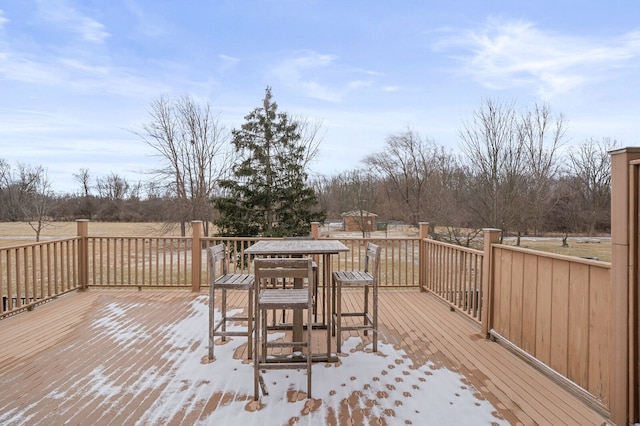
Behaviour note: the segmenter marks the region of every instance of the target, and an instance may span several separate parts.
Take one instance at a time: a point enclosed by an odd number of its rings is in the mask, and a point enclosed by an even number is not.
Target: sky
[[[159,165],[153,151],[134,134],[150,121],[150,104],[162,96],[172,99],[187,95],[211,108],[226,129],[238,128],[251,111],[260,106],[268,85],[280,111],[321,123],[319,153],[309,173],[331,175],[361,167],[365,156],[382,152],[387,138],[410,129],[456,155],[460,150],[459,131],[487,99],[512,103],[523,110],[546,101],[555,115],[562,114],[567,124],[565,150],[592,139],[613,138],[622,146],[640,146],[640,0],[538,0],[532,3],[501,0],[411,0],[395,2],[384,0],[219,0],[215,1],[123,0],[0,0],[0,157],[13,166],[20,164],[44,167],[56,193],[80,192],[80,186],[73,175],[86,168],[94,179],[115,173],[135,183],[150,178],[145,172]]]

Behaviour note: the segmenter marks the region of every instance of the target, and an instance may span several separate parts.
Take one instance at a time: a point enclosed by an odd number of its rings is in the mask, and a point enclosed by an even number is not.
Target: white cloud
[[[461,47],[464,53],[455,55],[463,64],[463,71],[472,76],[484,86],[493,89],[525,88],[533,91],[541,97],[548,98],[562,94],[589,83],[612,78],[610,73],[612,69],[622,67],[640,58],[640,31],[632,32],[613,39],[598,40],[584,37],[569,36],[539,29],[533,23],[521,21],[511,21],[507,22],[491,19],[481,28],[467,31],[453,37],[443,38],[433,45],[436,50],[447,50],[453,47]]]
[[[333,102],[340,102],[350,93],[360,88],[371,86],[371,80],[351,79],[344,75],[353,73],[337,65],[337,56],[312,52],[305,52],[301,55],[283,60],[272,72],[283,84],[301,91],[312,98]],[[330,80],[332,74],[337,82],[332,84],[320,81],[319,71],[324,81]],[[373,73],[365,73],[369,77]],[[361,70],[358,74],[363,74]]]
[[[223,54],[220,54],[217,56],[220,61],[219,71],[223,72],[233,68],[240,62],[239,58]]]
[[[4,13],[1,8],[0,11],[0,30],[8,21],[9,23],[9,19],[4,16]]]
[[[90,17],[84,15],[69,5],[63,0],[56,1],[46,0],[42,0],[38,2],[39,12],[42,18],[52,23],[61,25],[65,29],[77,32],[83,40],[93,43],[101,43],[110,35],[103,24]]]

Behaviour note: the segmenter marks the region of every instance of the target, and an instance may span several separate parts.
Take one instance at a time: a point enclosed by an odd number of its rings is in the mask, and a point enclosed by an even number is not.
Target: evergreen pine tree
[[[240,128],[232,131],[233,143],[238,159],[233,168],[233,179],[223,180],[220,185],[226,195],[216,199],[215,204],[220,213],[219,219],[215,222],[220,235],[229,236],[255,236],[272,237],[309,235],[311,221],[324,221],[325,213],[312,210],[317,204],[316,192],[306,183],[307,175],[304,169],[305,145],[299,143],[301,138],[298,123],[286,113],[277,112],[277,103],[272,101],[271,88],[267,87],[262,107],[257,108],[245,117],[245,122]]]

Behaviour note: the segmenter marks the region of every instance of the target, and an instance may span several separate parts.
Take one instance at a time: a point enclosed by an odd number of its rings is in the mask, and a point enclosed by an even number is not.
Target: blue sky
[[[80,189],[72,174],[86,167],[95,178],[114,172],[135,181],[147,178],[142,172],[154,166],[153,152],[132,133],[149,120],[149,105],[161,96],[178,97],[186,94],[209,105],[228,129],[240,126],[248,113],[259,106],[269,85],[280,110],[322,122],[323,140],[312,173],[332,174],[358,167],[365,155],[382,150],[387,137],[410,128],[454,153],[459,150],[458,131],[487,98],[514,102],[524,109],[536,102],[547,101],[555,114],[563,114],[568,124],[567,145],[583,143],[589,138],[613,137],[623,146],[640,146],[640,0],[519,2],[490,0],[406,1],[219,0],[215,1],[122,0],[98,1],[62,0],[0,0],[0,156],[14,166],[17,162],[45,167],[56,192],[72,192]]]

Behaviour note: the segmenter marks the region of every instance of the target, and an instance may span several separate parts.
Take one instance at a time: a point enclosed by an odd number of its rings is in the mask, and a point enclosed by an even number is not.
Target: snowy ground
[[[216,344],[215,360],[210,363],[207,354],[207,338],[208,308],[206,295],[193,300],[188,307],[189,313],[185,319],[168,325],[162,330],[145,330],[143,324],[136,324],[129,312],[137,307],[114,301],[91,326],[96,333],[110,335],[118,353],[123,354],[146,339],[153,340],[161,336],[166,366],[131,374],[125,390],[120,383],[122,371],[114,370],[113,365],[99,365],[89,376],[82,378],[82,390],[72,390],[63,385],[45,391],[47,399],[67,400],[78,397],[80,391],[85,395],[99,395],[100,405],[97,409],[104,417],[124,393],[134,400],[154,389],[156,393],[150,407],[137,412],[136,417],[125,419],[127,424],[150,425],[173,424],[187,412],[196,412],[197,425],[265,425],[304,424],[308,425],[353,424],[473,425],[506,424],[489,402],[480,398],[477,391],[467,383],[462,375],[430,364],[414,365],[404,351],[383,342],[379,344],[379,353],[375,354],[363,347],[362,339],[350,338],[344,344],[340,363],[317,363],[312,368],[313,399],[306,399],[306,371],[279,370],[263,373],[269,395],[263,395],[257,403],[253,399],[253,366],[250,361],[234,358],[234,354],[239,346],[246,344],[246,338],[236,338],[225,344]],[[0,412],[0,424],[29,424],[28,407]],[[108,422],[109,418],[100,418],[97,423]],[[280,334],[274,333],[269,338],[278,338]]]

